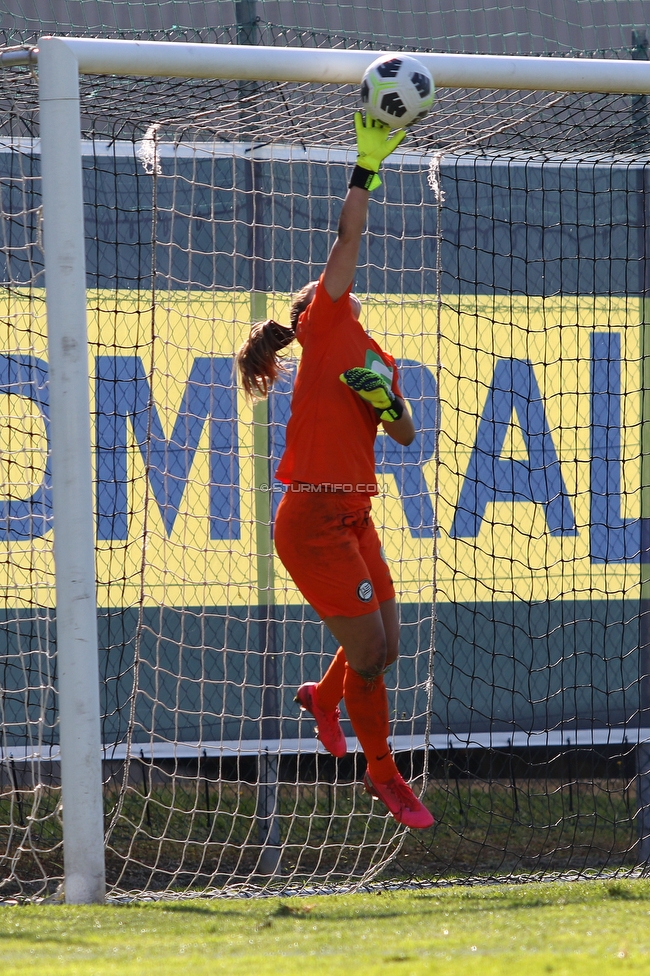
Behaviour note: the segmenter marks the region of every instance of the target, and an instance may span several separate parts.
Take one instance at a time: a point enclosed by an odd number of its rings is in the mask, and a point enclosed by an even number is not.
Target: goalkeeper
[[[340,216],[338,233],[321,279],[302,288],[292,303],[289,328],[270,320],[256,324],[236,357],[246,393],[264,397],[283,367],[279,352],[295,338],[303,346],[295,384],[283,455],[276,476],[287,485],[275,522],[275,546],[283,563],[304,596],[341,645],[321,682],[301,685],[295,700],[315,717],[321,743],[336,757],[346,754],[346,741],[339,723],[339,703],[343,698],[351,724],[368,760],[364,787],[387,806],[396,821],[414,828],[430,827],[434,819],[399,774],[388,744],[389,726],[388,702],[383,673],[398,657],[399,623],[393,583],[371,515],[371,497],[377,494],[374,448],[378,425],[399,444],[410,445],[416,433],[400,391],[395,363],[364,330],[359,321],[361,303],[351,291],[371,191],[381,184],[378,174],[381,163],[403,140],[405,132],[391,133],[386,126],[355,113],[358,156]]]

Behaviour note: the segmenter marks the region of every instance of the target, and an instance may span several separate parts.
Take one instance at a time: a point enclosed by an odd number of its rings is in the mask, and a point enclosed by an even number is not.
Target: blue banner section
[[[442,184],[445,196],[442,212],[442,293],[554,296],[559,295],[628,295],[644,293],[645,217],[644,164],[553,159],[528,159],[510,160],[497,157],[449,157],[443,157]]]
[[[442,604],[437,607],[437,644],[431,732],[504,732],[622,726],[635,720],[641,706],[638,657],[639,623],[634,601],[583,601],[528,603]],[[249,626],[255,607],[175,608],[165,607],[137,609],[101,611],[99,621],[100,664],[104,742],[124,743],[131,720],[136,724],[135,742],[257,739],[260,735],[263,651],[257,627]],[[56,633],[53,611],[3,612],[0,625],[3,636],[2,671],[3,733],[7,747],[48,739],[47,728],[55,739],[56,698],[51,672]],[[317,680],[336,650],[336,642],[327,632],[321,654],[321,625],[309,607],[276,607],[277,672],[279,729],[285,738],[298,736],[298,710],[293,700],[297,688],[304,680]],[[386,675],[394,734],[424,733],[427,700],[428,654],[431,632],[431,606],[401,604],[402,637],[399,664]],[[138,643],[138,663],[135,668],[136,639]],[[345,732],[353,734],[346,719]]]
[[[644,293],[644,165],[448,156],[442,160],[441,183],[445,199],[440,215],[442,294],[557,295],[584,294],[627,295]],[[252,195],[247,160],[236,156],[164,158],[156,189],[157,209],[152,227],[153,176],[145,174],[133,148],[130,155],[100,156],[84,160],[88,287],[127,289],[152,286],[174,288],[253,289]],[[282,293],[293,292],[321,272],[335,234],[339,208],[349,177],[349,167],[333,162],[289,162],[279,160],[256,162],[255,210],[258,227],[264,228],[264,289]],[[381,206],[370,205],[367,241],[355,285],[360,292],[399,294],[435,294],[438,215],[434,196],[426,181],[427,158],[405,163],[399,173],[389,162],[384,169],[384,187],[372,195]],[[9,248],[0,255],[2,279],[28,283],[43,271],[37,224],[40,201],[40,157],[0,151],[0,176],[5,202]]]

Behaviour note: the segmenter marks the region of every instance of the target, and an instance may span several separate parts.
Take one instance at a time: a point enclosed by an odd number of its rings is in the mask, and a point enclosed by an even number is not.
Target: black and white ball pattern
[[[425,116],[433,104],[435,97],[435,90],[433,80],[427,68],[418,60],[409,55],[384,55],[371,64],[363,75],[360,92],[362,107],[374,118],[393,128],[402,128],[411,125]]]

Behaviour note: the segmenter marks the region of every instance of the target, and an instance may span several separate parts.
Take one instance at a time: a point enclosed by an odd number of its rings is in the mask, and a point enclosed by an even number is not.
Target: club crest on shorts
[[[359,584],[357,588],[357,597],[363,602],[369,602],[373,596],[373,587],[371,581],[368,579],[364,579]]]

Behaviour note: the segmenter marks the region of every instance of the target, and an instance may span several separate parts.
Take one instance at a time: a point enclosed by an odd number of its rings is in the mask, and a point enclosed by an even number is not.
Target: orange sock
[[[317,702],[324,711],[332,711],[338,706],[343,694],[343,689],[346,660],[342,645],[338,650],[326,673],[318,684],[316,692]]]
[[[347,665],[345,669],[344,688],[344,698],[349,718],[366,758],[370,777],[374,782],[385,783],[398,772],[387,742],[389,731],[388,700],[383,677],[381,674],[370,683]]]

